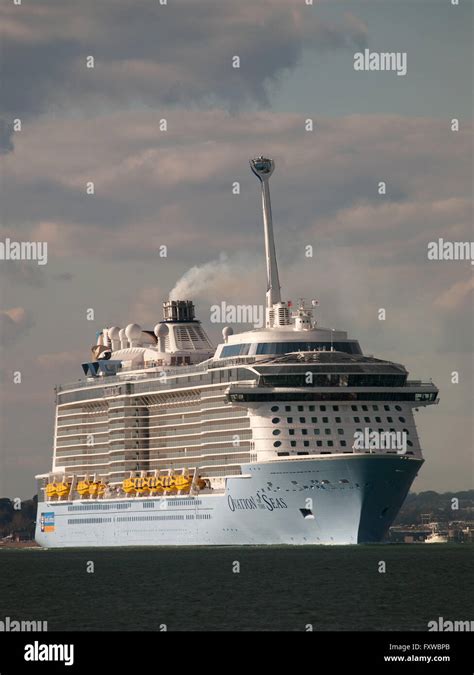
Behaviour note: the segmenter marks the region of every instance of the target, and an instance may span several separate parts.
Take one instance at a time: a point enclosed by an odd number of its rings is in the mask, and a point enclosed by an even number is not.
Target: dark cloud
[[[333,23],[321,20],[316,12],[302,3],[274,0],[229,2],[225,0],[174,0],[165,6],[146,0],[83,0],[80,4],[58,0],[44,0],[38,7],[25,4],[19,8],[10,3],[0,10],[4,25],[2,83],[4,111],[15,116],[36,114],[48,109],[74,106],[79,109],[94,100],[98,102],[142,102],[148,105],[220,101],[234,106],[251,101],[263,104],[267,102],[266,85],[297,65],[304,49],[321,50],[359,48],[365,45],[367,34],[365,25],[351,15],[343,14]],[[89,54],[95,57],[95,69],[86,69],[86,58]],[[237,54],[241,60],[241,69],[232,69],[232,58]]]
[[[6,286],[14,287],[21,285],[38,288],[42,288],[45,284],[45,270],[43,266],[39,266],[36,261],[2,261],[0,267],[0,276],[1,282]],[[16,239],[10,232],[10,238],[15,241]]]
[[[0,154],[5,154],[12,151],[14,146],[13,145],[12,137],[13,135],[13,127],[12,123],[8,122],[4,119],[0,118]]]
[[[28,333],[34,324],[34,322],[30,314],[20,307],[0,311],[0,346],[5,347],[12,345]]]

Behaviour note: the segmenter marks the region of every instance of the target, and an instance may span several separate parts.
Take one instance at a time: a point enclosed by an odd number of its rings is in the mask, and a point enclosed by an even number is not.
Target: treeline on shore
[[[33,498],[21,501],[17,499],[0,498],[0,539],[9,536],[17,537],[21,539],[32,539],[34,535],[37,506],[37,497],[36,494]]]
[[[433,491],[428,491],[417,493],[409,493],[393,525],[416,525],[421,524],[422,520],[421,515],[429,515],[432,522],[436,522],[445,523],[455,521],[472,521],[474,518],[474,489],[465,491],[440,493]]]

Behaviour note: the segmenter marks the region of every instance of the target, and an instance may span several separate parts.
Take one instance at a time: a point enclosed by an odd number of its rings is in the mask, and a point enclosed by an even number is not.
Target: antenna
[[[261,156],[250,161],[250,165],[253,172],[259,179],[262,185],[262,200],[265,244],[267,275],[267,281],[266,304],[268,310],[272,310],[275,304],[281,303],[281,299],[279,279],[274,240],[269,185],[269,179],[274,170],[275,165],[274,160]]]

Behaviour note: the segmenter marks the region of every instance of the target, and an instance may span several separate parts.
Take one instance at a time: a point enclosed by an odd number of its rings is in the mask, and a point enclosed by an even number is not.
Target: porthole
[[[413,447],[413,444],[411,440],[407,440],[407,442],[408,446]]]
[[[273,444],[274,448],[275,446],[276,448],[281,446],[281,442],[279,441],[275,441]]]
[[[397,411],[401,411],[402,410],[401,406],[397,405],[396,404],[395,408]]]
[[[404,417],[400,416],[399,419],[400,422],[405,423],[406,421],[406,419]]]
[[[281,433],[280,429],[274,429],[272,433],[274,435],[279,435]]]
[[[275,417],[275,418],[272,419],[272,423],[275,424],[279,423],[280,422],[280,418]]]
[[[271,409],[272,412],[277,412],[279,411],[279,407],[277,406],[272,406]]]

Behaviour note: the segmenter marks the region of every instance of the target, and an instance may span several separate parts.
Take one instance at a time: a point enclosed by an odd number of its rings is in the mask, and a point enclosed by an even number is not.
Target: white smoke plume
[[[194,299],[204,293],[207,295],[209,293],[217,295],[222,293],[222,288],[233,278],[235,282],[235,277],[233,273],[233,266],[225,253],[221,253],[218,258],[202,265],[197,265],[189,269],[177,282],[169,295],[169,300],[185,300]]]

